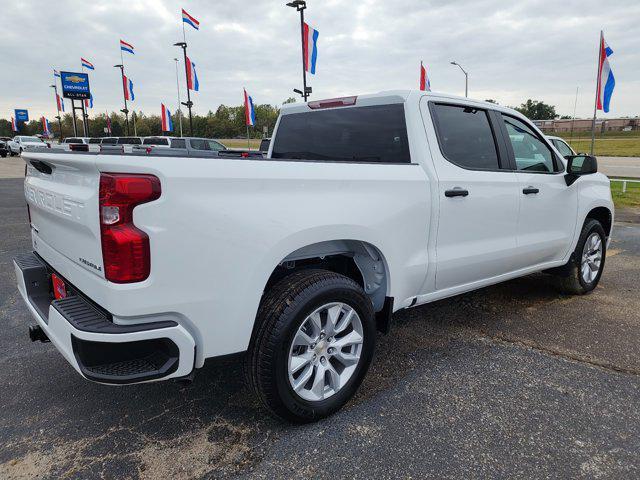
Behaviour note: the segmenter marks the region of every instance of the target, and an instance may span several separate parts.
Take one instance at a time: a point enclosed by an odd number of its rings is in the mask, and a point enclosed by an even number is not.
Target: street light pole
[[[179,120],[180,137],[183,137],[182,123],[181,106],[180,108],[181,103],[180,94],[179,82],[178,69],[178,62],[179,62],[178,58],[174,58],[175,63],[176,67],[176,82],[177,86],[178,112],[177,112]]]
[[[462,66],[456,62],[452,60],[451,64],[454,65],[458,66],[461,69],[465,76],[465,97],[468,97],[468,72],[464,70]]]
[[[193,104],[190,98],[190,92],[188,82],[188,76],[189,78],[188,70],[189,66],[188,65],[188,59],[186,51],[187,51],[187,42],[179,42],[174,44],[174,45],[182,48],[183,49],[185,68],[185,74],[187,82],[187,102],[182,102],[182,106],[183,105],[187,106],[189,113],[189,120],[190,136],[194,137],[193,136],[192,108]]]
[[[54,85],[50,85],[50,87],[54,89],[56,100],[56,104],[57,114],[55,118],[58,120],[59,126],[59,136],[60,134],[59,143],[63,142],[62,141],[62,128],[60,111],[58,108],[58,101],[57,86],[55,83]]]
[[[305,102],[312,91],[312,87],[307,87],[306,80],[306,70],[304,48],[305,43],[304,32],[304,11],[307,7],[306,5],[306,1],[302,0],[295,0],[286,4],[286,5],[293,8],[296,8],[296,11],[300,12],[301,45],[302,55],[303,88],[302,92],[301,90],[294,89],[294,92],[299,93],[303,97]]]
[[[127,136],[131,135],[130,134],[128,116],[129,111],[127,107],[126,92],[125,88],[124,64],[119,64],[114,66],[114,68],[120,68],[121,72],[122,80],[123,95],[124,105],[124,109],[120,110],[121,112],[125,114],[125,121]]]

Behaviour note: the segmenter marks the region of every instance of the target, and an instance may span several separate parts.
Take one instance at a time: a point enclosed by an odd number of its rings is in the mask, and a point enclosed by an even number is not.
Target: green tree
[[[519,107],[514,108],[527,117],[533,120],[547,120],[554,119],[558,117],[555,110],[555,106],[549,105],[541,101],[529,99]]]

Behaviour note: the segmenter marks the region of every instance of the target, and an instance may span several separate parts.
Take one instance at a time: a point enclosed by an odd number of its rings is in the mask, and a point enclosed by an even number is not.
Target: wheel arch
[[[360,284],[367,295],[371,300],[375,311],[379,312],[384,310],[390,286],[390,277],[388,263],[380,249],[374,245],[366,241],[351,239],[334,239],[314,243],[298,248],[283,257],[273,269],[265,286],[264,292],[272,285],[291,273],[305,269],[314,268],[321,268],[345,275]]]
[[[608,208],[604,206],[597,206],[599,207],[592,208],[587,214],[583,223],[583,224],[589,219],[594,219],[600,222],[603,227],[605,231],[606,236],[609,237],[611,233],[612,228],[613,216],[612,211]]]

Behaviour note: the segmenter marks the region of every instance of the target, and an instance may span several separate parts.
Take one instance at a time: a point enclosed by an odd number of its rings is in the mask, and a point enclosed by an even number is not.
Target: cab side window
[[[432,104],[432,113],[440,147],[444,157],[450,162],[463,168],[475,170],[499,170],[498,154],[493,133],[486,110],[478,109],[473,107],[441,104]]]
[[[523,122],[513,117],[502,114],[502,116],[507,132],[509,141],[513,151],[517,170],[520,171],[546,173],[552,173],[556,171],[554,156],[552,151],[536,133],[533,129]]]
[[[207,150],[207,142],[203,139],[189,139],[190,145],[193,150]]]

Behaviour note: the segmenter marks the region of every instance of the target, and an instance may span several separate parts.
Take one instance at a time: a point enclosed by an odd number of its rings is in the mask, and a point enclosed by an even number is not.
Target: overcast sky
[[[464,75],[449,61],[456,60],[470,72],[469,95],[479,99],[494,98],[502,105],[518,105],[530,97],[553,104],[559,114],[572,114],[576,88],[580,87],[576,114],[589,118],[593,111],[598,39],[601,28],[614,54],[609,58],[617,82],[608,117],[640,115],[640,1],[565,0],[559,1],[521,0],[510,3],[502,0],[308,0],[307,21],[319,31],[317,73],[309,79],[314,99],[398,89],[417,88],[420,59],[428,66],[433,91],[464,95]],[[126,70],[134,83],[136,110],[159,114],[161,101],[173,111],[177,102],[174,56],[180,58],[181,51],[172,44],[182,39],[181,7],[201,22],[199,32],[186,25],[190,56],[197,66],[201,92],[193,93],[194,111],[203,114],[221,104],[240,105],[244,85],[257,103],[279,104],[301,86],[301,58],[298,14],[281,0],[187,0],[176,2],[168,0],[48,1],[2,1],[2,29],[0,44],[0,117],[9,118],[15,108],[29,108],[30,119],[55,115],[51,68],[79,71],[81,55],[96,66],[89,77],[95,101],[93,113],[122,109],[121,73],[112,66],[120,62],[119,38],[135,46],[136,55],[124,54]],[[180,63],[180,86],[184,97],[184,66]]]

